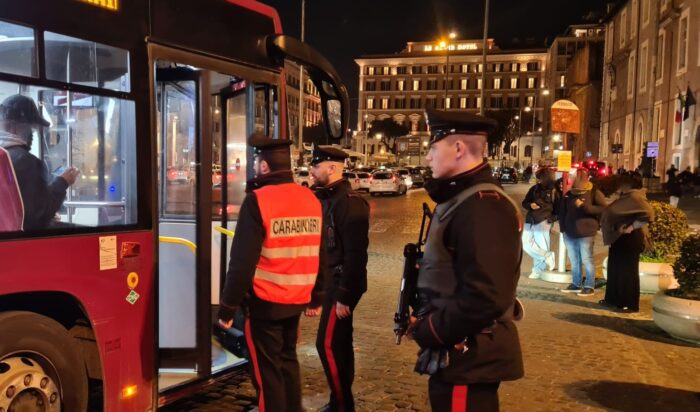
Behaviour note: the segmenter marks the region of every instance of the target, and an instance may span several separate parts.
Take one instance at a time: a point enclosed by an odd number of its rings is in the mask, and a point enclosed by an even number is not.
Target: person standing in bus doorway
[[[416,372],[430,375],[428,392],[433,411],[470,411],[491,412],[499,410],[498,389],[501,381],[516,380],[524,375],[520,342],[514,321],[520,317],[522,308],[515,296],[520,273],[522,220],[519,208],[497,184],[483,155],[486,148],[488,134],[494,131],[497,125],[493,119],[470,114],[428,110],[426,114],[431,133],[430,148],[427,158],[434,177],[426,186],[427,193],[437,204],[431,222],[417,281],[418,303],[414,308],[415,319],[406,335],[415,340],[421,348],[415,368]]]
[[[44,162],[30,152],[35,131],[41,137],[43,129],[51,124],[42,117],[32,98],[17,94],[7,97],[0,105],[0,147],[6,149],[10,156],[18,184],[24,208],[24,216],[23,229],[29,231],[47,228],[64,201],[68,187],[74,184],[79,174],[78,169],[72,167],[65,170],[61,176],[51,176]]]
[[[319,313],[325,291],[325,252],[322,240],[322,206],[310,189],[294,184],[290,161],[289,140],[277,140],[255,133],[248,143],[255,148],[255,178],[247,182],[247,194],[241,206],[235,234],[232,244],[230,262],[221,298],[218,316],[220,327],[231,328],[236,310],[242,307],[247,313],[245,335],[251,359],[253,383],[258,393],[258,407],[261,412],[297,412],[302,410],[300,374],[296,351],[300,315],[308,308],[316,308],[307,315]]]
[[[314,148],[311,163],[311,173],[315,181],[316,193],[323,206],[324,218],[323,228],[326,241],[326,245],[329,280],[318,331],[316,345],[331,391],[329,403],[319,410],[353,412],[354,408],[352,385],[354,378],[353,313],[362,295],[367,290],[367,278],[369,215],[369,207],[366,201],[357,193],[352,190],[349,182],[342,177],[344,161],[348,156],[344,151],[331,147],[318,146]],[[310,315],[314,315],[313,310],[309,308]]]

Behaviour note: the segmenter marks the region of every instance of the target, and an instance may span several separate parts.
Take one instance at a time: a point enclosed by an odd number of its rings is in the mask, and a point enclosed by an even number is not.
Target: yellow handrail
[[[236,232],[227,229],[220,226],[217,226],[213,228],[215,229],[215,230],[229,237],[234,237],[235,233]]]
[[[159,236],[159,241],[164,243],[179,244],[188,247],[193,253],[197,253],[196,252],[197,247],[196,244],[186,239],[182,238],[173,237],[165,236]]]

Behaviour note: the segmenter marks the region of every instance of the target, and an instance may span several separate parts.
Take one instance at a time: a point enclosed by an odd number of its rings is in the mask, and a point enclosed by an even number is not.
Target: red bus
[[[75,411],[85,410],[130,411],[154,410],[240,368],[246,361],[213,336],[215,317],[230,248],[229,236],[234,229],[247,178],[252,177],[252,153],[245,141],[256,130],[281,139],[288,138],[284,65],[285,58],[304,66],[321,96],[324,121],[329,136],[337,140],[348,129],[348,94],[331,64],[312,48],[283,34],[276,10],[251,0],[0,0],[0,102],[19,94],[31,99],[47,127],[27,126],[28,113],[8,104],[0,108],[0,410]],[[80,172],[68,190],[57,176],[74,167]]]

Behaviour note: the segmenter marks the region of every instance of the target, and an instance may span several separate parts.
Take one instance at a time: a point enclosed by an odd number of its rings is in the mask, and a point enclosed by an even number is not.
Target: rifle
[[[419,261],[423,255],[422,247],[425,243],[427,236],[426,223],[433,215],[426,202],[422,204],[423,214],[418,240],[416,243],[409,243],[404,246],[404,255],[405,259],[397,308],[394,317],[394,330],[396,337],[396,344],[399,345],[403,336],[406,334],[410,322],[411,308],[415,308],[417,297],[417,284]]]

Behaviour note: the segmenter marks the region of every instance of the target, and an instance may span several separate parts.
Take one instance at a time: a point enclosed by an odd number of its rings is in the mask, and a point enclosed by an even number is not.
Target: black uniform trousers
[[[260,412],[298,412],[302,411],[300,371],[296,350],[298,335],[300,314],[280,320],[254,319],[246,319],[245,334],[251,359],[253,383],[258,393],[258,405]]]
[[[498,388],[501,382],[491,383],[477,383],[466,385],[457,385],[443,381],[438,375],[432,375],[429,380],[429,396],[431,407],[434,412],[499,412]]]
[[[337,318],[335,299],[327,299],[324,303],[317,336],[316,345],[331,391],[329,405],[331,411],[350,412],[354,411],[354,401],[351,388],[354,378],[353,321],[353,315],[341,319]],[[329,293],[330,298],[335,294]]]

